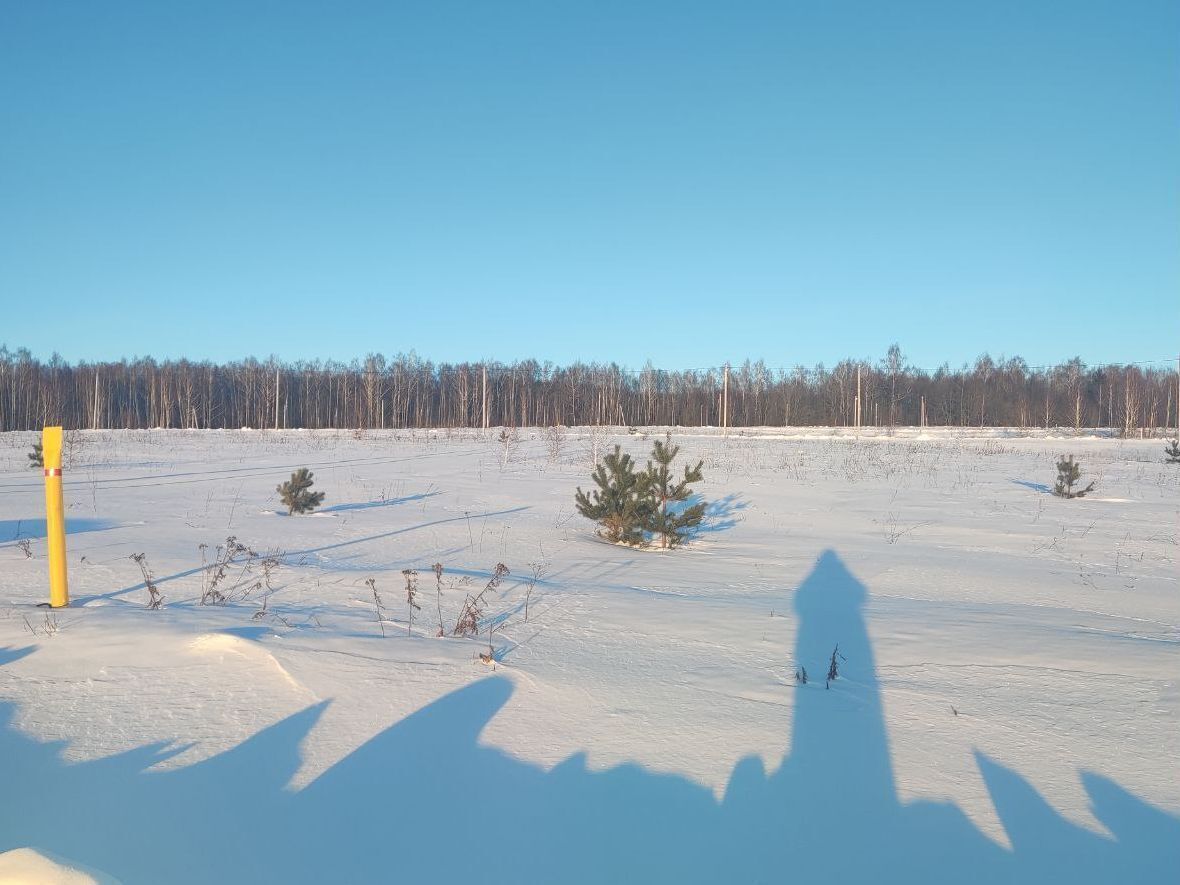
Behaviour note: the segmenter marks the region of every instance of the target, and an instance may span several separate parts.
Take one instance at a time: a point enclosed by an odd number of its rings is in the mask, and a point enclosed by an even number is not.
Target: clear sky
[[[772,366],[881,355],[893,340],[920,367],[1018,353],[1035,365],[1079,354],[1089,362],[1163,358],[1180,350],[1180,4],[1174,0],[956,2],[536,0],[532,2],[26,2],[0,2],[0,342],[72,360],[132,356],[339,358],[414,350],[430,359],[586,359],[679,368],[762,357]]]

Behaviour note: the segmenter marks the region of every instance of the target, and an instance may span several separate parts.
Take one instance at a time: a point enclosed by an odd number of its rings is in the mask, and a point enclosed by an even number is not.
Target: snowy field
[[[595,882],[1176,882],[1180,868],[1180,468],[1164,464],[1162,442],[976,431],[839,434],[820,430],[672,431],[686,458],[704,459],[707,524],[686,548],[669,553],[607,546],[573,509],[574,487],[587,485],[592,456],[618,441],[644,462],[659,431],[634,434],[525,429],[505,446],[494,432],[84,432],[68,435],[66,478],[71,608],[48,613],[42,479],[25,465],[34,434],[0,434],[0,852],[27,847],[43,852],[0,855],[0,872],[61,859],[126,883]],[[299,466],[311,467],[326,504],[311,518],[283,514],[274,487]],[[482,589],[498,562],[511,572],[490,594],[480,639],[446,637],[467,594]],[[1074,453],[1098,489],[1082,501],[1051,496],[1057,455]],[[214,578],[212,563],[230,535],[247,547],[215,586],[225,604],[199,604]],[[408,630],[404,569],[417,569],[420,610]],[[150,611],[138,553],[165,598]],[[826,691],[824,676],[838,643],[840,676]]]

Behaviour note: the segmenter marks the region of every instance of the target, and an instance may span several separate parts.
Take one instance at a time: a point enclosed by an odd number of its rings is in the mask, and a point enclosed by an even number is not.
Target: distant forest
[[[1166,363],[1088,366],[1078,358],[1054,367],[1031,367],[1018,357],[997,362],[985,354],[972,365],[929,372],[909,366],[896,344],[881,361],[844,360],[831,367],[772,369],[760,361],[735,366],[671,371],[647,367],[637,371],[594,362],[560,366],[528,360],[512,363],[431,363],[412,354],[388,359],[377,354],[349,363],[246,360],[222,364],[145,358],[108,362],[70,364],[56,356],[43,362],[26,351],[0,347],[0,430],[34,430],[51,423],[73,428],[380,428],[583,425],[721,425],[727,413],[729,426],[851,426],[857,423],[857,378],[859,370],[863,426],[893,426],[925,423],[932,426],[1111,427],[1128,434],[1175,425],[1177,370]]]

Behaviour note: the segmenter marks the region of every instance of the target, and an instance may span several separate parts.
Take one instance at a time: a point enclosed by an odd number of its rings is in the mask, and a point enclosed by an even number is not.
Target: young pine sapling
[[[578,512],[601,525],[600,533],[608,542],[641,545],[644,540],[644,530],[650,515],[652,501],[649,491],[650,477],[645,473],[636,473],[631,455],[621,452],[621,447],[616,445],[613,452],[606,455],[591,476],[598,488],[588,494],[578,487],[575,500]]]
[[[652,499],[652,505],[648,510],[646,528],[661,539],[661,548],[666,549],[677,546],[684,541],[687,532],[699,525],[704,517],[706,506],[702,501],[677,512],[669,510],[669,503],[683,502],[691,498],[690,485],[703,479],[702,471],[703,461],[699,461],[694,467],[685,466],[683,478],[678,480],[673,477],[670,466],[679,453],[679,446],[673,445],[669,434],[664,442],[656,440],[647,470],[647,486]]]
[[[1078,484],[1081,476],[1080,464],[1074,461],[1074,456],[1070,454],[1057,462],[1058,477],[1052,494],[1067,499],[1079,498],[1083,497],[1094,489],[1093,481],[1086,488],[1074,490],[1074,486]]]
[[[313,473],[306,468],[300,468],[291,474],[290,480],[279,485],[276,489],[280,496],[282,503],[287,506],[289,515],[300,514],[312,511],[322,503],[325,496],[323,492],[314,492],[310,490],[313,484]]]

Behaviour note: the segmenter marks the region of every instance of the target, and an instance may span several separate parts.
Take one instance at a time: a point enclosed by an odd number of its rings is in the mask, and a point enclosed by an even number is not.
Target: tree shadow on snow
[[[440,492],[435,491],[367,502],[338,504],[321,508],[317,512],[324,513],[347,512],[389,507],[420,501],[437,496]]]
[[[749,506],[738,494],[729,494],[722,498],[706,502],[699,494],[693,493],[684,503],[671,506],[676,512],[703,502],[706,506],[703,520],[696,529],[691,532],[693,536],[724,531],[734,528],[740,520],[736,515]]]
[[[1043,494],[1050,494],[1052,490],[1047,484],[1021,480],[1013,480],[1012,483],[1025,487]]]
[[[130,884],[162,882],[637,882],[711,883],[874,882],[1104,882],[1167,881],[1180,863],[1180,822],[1097,774],[1082,774],[1096,814],[1114,836],[1097,835],[1062,818],[1018,773],[979,753],[977,762],[1014,848],[1008,850],[987,839],[954,804],[903,800],[898,797],[871,646],[861,611],[867,593],[834,553],[826,552],[794,597],[799,626],[793,665],[807,665],[812,681],[796,690],[790,749],[778,771],[768,776],[759,758],[745,758],[734,770],[723,800],[686,778],[652,772],[631,763],[595,773],[580,753],[548,771],[480,743],[480,733],[512,695],[511,683],[494,675],[447,695],[375,736],[299,792],[286,789],[300,762],[300,746],[325,707],[321,703],[279,722],[225,753],[182,769],[145,770],[177,749],[156,744],[92,762],[65,763],[59,745],[35,742],[7,726],[11,709],[0,704],[0,781],[6,789],[0,808],[0,850],[29,844],[102,869]],[[835,644],[843,656],[840,678],[826,691],[822,677]]]
[[[444,524],[466,520],[469,516],[465,515],[445,517],[356,538],[333,542],[316,547],[294,550],[284,550],[281,554],[284,559],[292,560],[370,543]],[[128,587],[106,593],[94,594],[75,599],[75,604],[81,606],[97,601],[114,599],[145,589],[145,583],[139,582]],[[154,582],[159,585],[194,576],[210,569],[209,565],[198,566],[158,578]],[[469,514],[471,518],[484,518],[518,513],[530,509],[527,505],[479,514]]]

